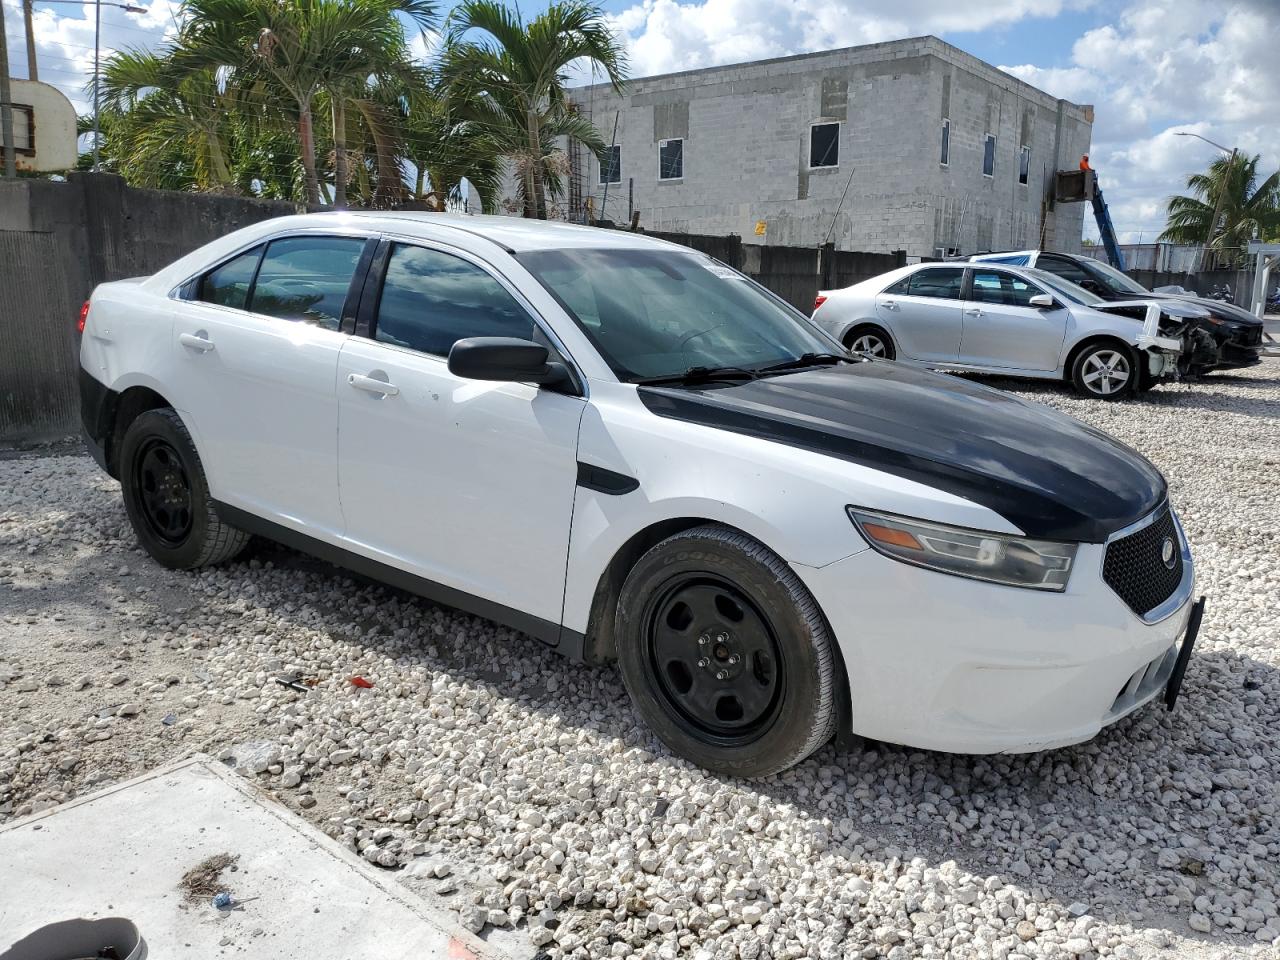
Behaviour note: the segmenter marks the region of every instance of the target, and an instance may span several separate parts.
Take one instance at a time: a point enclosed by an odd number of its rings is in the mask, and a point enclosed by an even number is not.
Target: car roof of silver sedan
[[[344,213],[306,214],[308,220],[325,217],[371,220],[377,223],[369,224],[392,232],[412,234],[414,225],[419,224],[449,228],[487,239],[513,252],[548,249],[579,248],[617,249],[632,248],[688,250],[667,241],[627,231],[550,221],[492,215],[474,215],[448,212],[412,211],[352,211]]]

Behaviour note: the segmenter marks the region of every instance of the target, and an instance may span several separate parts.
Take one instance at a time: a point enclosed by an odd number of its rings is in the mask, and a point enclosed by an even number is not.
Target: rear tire
[[[251,536],[223,522],[216,513],[204,471],[188,431],[178,414],[168,407],[143,412],[127,427],[121,444],[119,464],[123,498],[127,514],[140,544],[161,565],[174,569],[193,569],[229,560],[245,547]]]
[[[1088,345],[1075,357],[1071,370],[1071,380],[1078,393],[1091,398],[1111,401],[1123,399],[1132,395],[1142,374],[1139,368],[1139,357],[1128,345],[1115,341],[1103,341]]]
[[[710,524],[679,533],[657,544],[639,559],[623,584],[615,621],[622,678],[638,713],[672,751],[716,773],[745,777],[762,777],[787,769],[810,755],[833,735],[837,713],[837,671],[832,640],[819,606],[789,566],[769,550],[742,533]]]
[[[850,352],[878,359],[892,360],[896,358],[896,352],[892,338],[886,330],[874,324],[864,324],[855,327],[846,334],[844,342]]]

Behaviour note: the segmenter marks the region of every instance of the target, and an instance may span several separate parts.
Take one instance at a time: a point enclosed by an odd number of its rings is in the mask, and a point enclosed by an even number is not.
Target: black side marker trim
[[[627,475],[578,461],[577,468],[577,485],[589,489],[609,495],[623,495],[638,489],[640,481]]]
[[[215,510],[224,521],[240,529],[306,553],[361,575],[458,610],[488,619],[524,633],[552,647],[558,647],[562,630],[561,625],[475,595],[438,583],[293,530],[231,505],[215,501]]]

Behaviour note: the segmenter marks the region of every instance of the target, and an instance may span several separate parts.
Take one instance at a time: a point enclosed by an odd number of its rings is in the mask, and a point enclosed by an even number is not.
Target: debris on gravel
[[[220,853],[209,857],[186,872],[178,883],[188,903],[208,899],[221,892],[229,891],[221,874],[229,868],[234,870],[239,857],[224,853]]]
[[[796,768],[756,783],[717,778],[669,754],[636,720],[614,669],[572,665],[517,632],[366,582],[285,549],[257,543],[239,563],[189,574],[162,570],[137,550],[113,482],[80,455],[0,457],[0,820],[46,808],[198,749],[222,759],[367,859],[456,909],[462,925],[490,936],[517,933],[549,957],[864,958],[1276,957],[1280,942],[1280,530],[1280,372],[1270,362],[1250,371],[1155,390],[1137,401],[1111,404],[1078,400],[1058,385],[998,384],[1057,407],[1129,442],[1165,471],[1195,554],[1208,611],[1176,712],[1153,704],[1083,745],[1039,754],[983,757],[943,755],[869,743],[842,755],[829,746]],[[278,676],[309,678],[306,693],[276,682]]]

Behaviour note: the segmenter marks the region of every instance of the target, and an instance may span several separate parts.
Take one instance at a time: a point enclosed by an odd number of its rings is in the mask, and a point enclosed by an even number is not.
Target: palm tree
[[[571,110],[565,90],[568,66],[581,60],[602,68],[615,90],[621,91],[627,70],[626,55],[609,28],[602,8],[584,0],[558,0],[529,22],[497,0],[462,0],[449,15],[442,71],[455,117],[475,123],[511,157],[520,178],[527,216],[546,217],[546,192],[558,190],[560,161],[553,137],[561,135],[580,140],[599,155],[605,146],[591,124]]]
[[[246,89],[265,88],[285,94],[294,104],[306,202],[314,206],[320,200],[313,114],[317,97],[323,92],[330,95],[334,129],[335,202],[344,200],[346,187],[346,96],[352,88],[377,73],[395,71],[406,59],[403,31],[395,13],[405,14],[424,31],[436,23],[435,0],[186,0],[187,19],[177,37],[173,57],[175,64],[189,71],[230,69]]]
[[[1258,183],[1259,154],[1251,157],[1240,155],[1233,160],[1222,156],[1211,163],[1207,172],[1190,175],[1185,183],[1192,195],[1174,195],[1167,200],[1167,226],[1158,239],[1181,244],[1203,244],[1213,234],[1212,250],[1227,254],[1226,259],[1233,260],[1239,255],[1228,251],[1241,251],[1254,236],[1267,237],[1280,230],[1280,170]],[[1220,198],[1221,210],[1216,225],[1211,221]]]
[[[234,135],[230,120],[235,110],[235,90],[219,83],[214,71],[206,70],[184,74],[177,71],[168,57],[134,49],[113,54],[104,64],[102,74],[103,153],[110,168],[125,174],[134,185],[225,192],[236,189],[228,155]]]
[[[456,116],[441,84],[436,81],[423,89],[410,103],[404,133],[406,155],[416,171],[412,197],[442,211],[450,201],[458,202],[463,196],[463,180],[468,181],[484,212],[495,212],[503,173],[503,161],[508,145],[494,135],[486,124]]]

